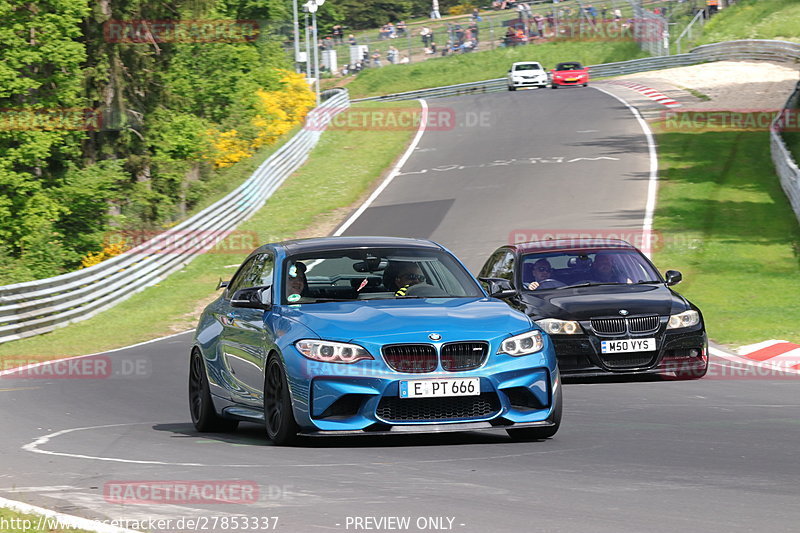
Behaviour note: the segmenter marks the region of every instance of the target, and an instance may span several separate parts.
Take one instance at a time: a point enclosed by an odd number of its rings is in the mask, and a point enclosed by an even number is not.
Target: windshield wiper
[[[556,289],[574,288],[581,287],[599,286],[606,285],[625,285],[628,283],[612,282],[587,282],[583,283],[574,285],[568,285],[561,287],[557,287]]]

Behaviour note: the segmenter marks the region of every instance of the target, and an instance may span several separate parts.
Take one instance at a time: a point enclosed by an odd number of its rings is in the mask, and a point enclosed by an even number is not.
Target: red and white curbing
[[[611,81],[609,83],[626,87],[638,92],[658,103],[670,108],[681,107],[682,104],[671,98],[651,88],[637,83],[625,81]]]
[[[740,347],[737,351],[739,355],[753,361],[762,362],[766,362],[784,368],[796,369],[800,370],[800,345],[781,340],[770,340]]]

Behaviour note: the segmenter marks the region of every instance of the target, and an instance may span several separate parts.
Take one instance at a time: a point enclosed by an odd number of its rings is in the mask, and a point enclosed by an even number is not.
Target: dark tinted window
[[[628,283],[657,282],[661,281],[660,275],[638,251],[629,249],[585,249],[587,250],[553,251],[523,255],[521,259],[520,270],[523,287],[527,287],[530,282],[535,281],[534,266],[538,261],[545,260],[551,268],[548,278],[558,281],[560,287],[588,283]]]
[[[406,248],[374,248],[370,249],[350,249],[301,254],[288,257],[283,266],[284,292],[282,299],[284,303],[311,303],[334,300],[394,299],[398,290],[404,287],[414,287],[405,297],[445,298],[464,297],[483,297],[483,293],[470,275],[453,256],[441,250]],[[298,295],[296,289],[290,287],[289,280],[298,268],[304,272],[307,288]]]
[[[273,281],[274,260],[270,254],[260,254],[251,258],[240,270],[229,286],[228,291],[228,295],[232,295],[236,291],[245,288],[272,285]]]

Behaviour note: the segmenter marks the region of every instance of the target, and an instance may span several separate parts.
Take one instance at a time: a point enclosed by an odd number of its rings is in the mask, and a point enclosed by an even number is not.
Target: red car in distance
[[[560,86],[581,85],[585,87],[588,86],[589,76],[589,69],[584,67],[578,62],[563,62],[557,64],[555,68],[551,71],[551,88],[556,89]]]

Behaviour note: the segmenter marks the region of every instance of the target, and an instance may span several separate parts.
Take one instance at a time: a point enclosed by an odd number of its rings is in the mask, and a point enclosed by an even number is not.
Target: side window
[[[493,253],[484,265],[480,272],[479,277],[496,277],[494,274],[497,265],[503,255],[505,254],[505,250],[501,249]]]
[[[506,250],[497,266],[495,277],[507,279],[514,285],[514,254]]]
[[[259,254],[248,261],[231,283],[228,289],[228,295],[233,295],[234,292],[240,289],[273,284],[274,260],[270,254]]]

